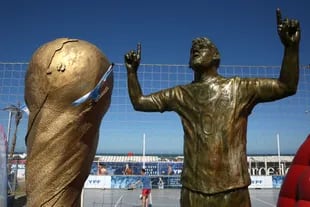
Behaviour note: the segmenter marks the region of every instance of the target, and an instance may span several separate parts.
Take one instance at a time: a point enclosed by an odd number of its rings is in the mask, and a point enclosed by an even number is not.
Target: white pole
[[[9,147],[9,142],[11,127],[11,123],[12,115],[12,111],[9,111],[8,125],[7,134],[7,143]]]
[[[9,196],[8,185],[9,183],[7,175],[8,169],[7,162],[7,158],[8,156],[6,144],[7,141],[5,137],[5,131],[0,125],[0,148],[1,146],[0,153],[0,158],[1,166],[5,167],[4,168],[1,167],[0,178],[1,179],[0,182],[4,183],[2,184],[4,185],[0,185],[0,191],[1,197],[4,199],[0,199],[0,206],[7,206],[7,200]],[[4,146],[6,147],[1,147]],[[3,169],[3,172],[2,170]]]
[[[81,197],[80,201],[81,207],[84,207],[84,188],[83,186],[81,193]]]
[[[145,142],[146,136],[144,132],[143,137],[143,167],[145,170],[145,146],[146,148],[145,144],[147,144]]]
[[[249,157],[249,172],[251,176],[252,174],[252,159],[253,158]]]
[[[279,175],[281,171],[281,165],[280,150],[280,137],[278,132],[277,135],[277,142],[278,156],[279,171]]]

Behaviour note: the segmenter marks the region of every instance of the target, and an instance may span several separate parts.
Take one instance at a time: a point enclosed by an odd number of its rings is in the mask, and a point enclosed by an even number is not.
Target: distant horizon
[[[96,153],[95,156],[103,156],[107,155],[112,156],[143,156],[143,154],[141,153],[133,153],[133,155],[129,155],[127,154],[132,152],[127,152],[129,153]],[[172,156],[185,156],[181,153],[146,153],[145,156],[163,156],[167,157]],[[247,153],[247,156],[257,156],[255,155],[262,156],[278,156],[278,154],[274,153]],[[284,154],[280,154],[280,156],[295,156],[296,153],[282,153]],[[22,152],[16,152],[13,154],[26,154],[28,153]]]

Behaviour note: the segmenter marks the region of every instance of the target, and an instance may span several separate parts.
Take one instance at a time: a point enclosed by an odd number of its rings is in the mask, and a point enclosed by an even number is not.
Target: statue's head
[[[213,66],[217,68],[219,67],[220,63],[220,56],[219,52],[217,48],[208,38],[204,37],[198,37],[200,38],[195,38],[192,42],[192,47],[190,53],[189,67],[198,72],[205,69]]]

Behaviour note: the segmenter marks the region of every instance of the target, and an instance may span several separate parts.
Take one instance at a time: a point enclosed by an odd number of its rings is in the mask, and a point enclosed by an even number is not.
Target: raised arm
[[[141,45],[139,42],[137,46],[137,51],[132,50],[125,55],[125,65],[127,69],[128,87],[129,96],[134,108],[138,110],[139,101],[142,97],[142,92],[140,84],[138,80],[137,73],[138,68],[140,64],[141,56]]]
[[[125,63],[127,70],[128,86],[128,90],[130,98],[130,99],[135,110],[142,111],[158,111],[158,109],[156,105],[152,99],[151,96],[145,96],[142,94],[142,90],[140,84],[138,80],[137,71],[140,64],[141,56],[141,45],[142,44],[138,43],[136,52],[133,50],[129,52],[125,55]]]
[[[298,84],[299,76],[299,53],[300,31],[299,21],[292,19],[285,18],[287,19],[282,20],[280,8],[276,12],[277,16],[277,28],[279,36],[284,47],[284,53],[279,80],[283,87],[285,91],[283,92],[287,95],[292,95],[296,93]]]
[[[278,79],[262,78],[258,78],[243,82],[242,87],[247,92],[245,97],[249,96],[250,98],[254,93],[256,97],[253,103],[262,102],[272,101],[276,100],[292,95],[296,93],[298,84],[299,76],[299,52],[300,30],[299,21],[292,19],[282,19],[280,10],[278,8],[276,12],[277,18],[277,28],[278,34],[282,43],[284,47],[284,54],[280,74]]]

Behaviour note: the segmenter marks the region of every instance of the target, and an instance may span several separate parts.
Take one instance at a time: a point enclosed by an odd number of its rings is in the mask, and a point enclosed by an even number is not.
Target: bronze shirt
[[[260,102],[271,101],[285,96],[282,90],[278,90],[280,87],[275,79],[242,79],[238,77],[232,78],[216,77],[207,81],[180,86],[160,91],[147,96],[149,101],[148,106],[156,107],[160,112],[169,111],[176,111],[181,118],[184,131],[184,166],[182,174],[182,185],[193,190],[209,194],[221,192],[231,189],[249,186],[250,182],[250,178],[247,167],[246,144],[247,123],[249,115],[256,104]]]

